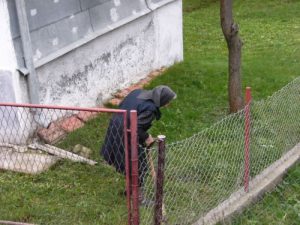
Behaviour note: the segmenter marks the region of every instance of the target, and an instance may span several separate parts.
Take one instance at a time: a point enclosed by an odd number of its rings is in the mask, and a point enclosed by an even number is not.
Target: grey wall
[[[10,71],[0,70],[0,100],[3,102],[15,102],[16,99],[15,98],[14,88],[12,84],[13,83],[12,79],[12,75]]]
[[[40,83],[40,98],[42,104],[89,106],[100,105],[111,97],[111,94],[145,77],[152,71],[159,68],[172,65],[176,62],[182,61],[183,55],[182,30],[182,13],[181,0],[178,0],[157,9],[129,23],[123,25],[92,40],[85,44],[38,68],[37,73]]]
[[[170,66],[175,62],[182,61],[182,11],[181,0],[25,0],[25,8],[28,20],[34,64],[40,86],[36,91],[39,92],[40,102],[46,104],[62,104],[91,105],[100,104],[109,98],[111,93],[144,77],[150,72],[164,66]],[[14,75],[12,81],[17,102],[28,102],[27,87],[22,83],[24,76],[17,77],[16,68],[24,66],[24,60],[16,10],[15,0],[0,0],[6,8],[7,28],[10,32],[3,31],[4,34],[9,33],[11,45],[10,51],[14,62],[8,70]],[[8,54],[3,52],[2,59]],[[78,96],[86,97],[84,100]]]
[[[107,100],[113,92],[143,78],[151,71],[174,63],[182,60],[182,13],[181,0],[25,0],[25,6],[29,27],[34,64],[40,86],[38,90],[41,104],[91,105],[100,104]],[[24,60],[16,10],[15,0],[0,0],[6,2],[9,14],[9,21],[17,66],[12,66],[11,71],[18,67],[24,66]],[[16,101],[26,102],[29,100],[25,97],[26,88],[20,86],[15,78]]]
[[[170,0],[25,0],[27,15],[32,42],[33,57],[36,67],[48,62],[61,55],[77,47],[104,33],[108,32],[114,28],[122,25],[126,22],[133,20],[151,11],[148,6],[159,3],[170,2]],[[10,15],[11,29],[17,56],[19,66],[23,66],[24,63],[19,30],[15,5],[15,0],[7,0]],[[85,41],[81,40],[88,39]]]

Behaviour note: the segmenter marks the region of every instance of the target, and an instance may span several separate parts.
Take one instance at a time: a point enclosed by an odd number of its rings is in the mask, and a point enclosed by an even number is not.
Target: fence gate
[[[47,106],[24,104],[12,104],[0,103],[0,221],[11,221],[35,224],[131,224],[131,202],[130,195],[125,196],[130,192],[129,154],[128,154],[130,130],[127,125],[129,116],[125,110]],[[119,155],[123,160],[119,161],[125,168],[126,176],[116,172],[114,168],[107,163],[99,153],[105,141],[119,151]],[[111,123],[113,117],[115,123]]]

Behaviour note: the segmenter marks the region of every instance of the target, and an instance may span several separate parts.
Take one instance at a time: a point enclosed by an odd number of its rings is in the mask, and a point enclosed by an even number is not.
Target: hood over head
[[[171,102],[171,100],[176,98],[176,93],[169,87],[165,85],[160,85],[151,90],[145,90],[140,93],[138,97],[139,99],[152,100],[156,106],[157,108],[164,106],[170,102]]]

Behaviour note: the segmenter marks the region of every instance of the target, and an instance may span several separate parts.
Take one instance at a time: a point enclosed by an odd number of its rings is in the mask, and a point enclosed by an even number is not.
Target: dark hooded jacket
[[[139,146],[143,146],[145,141],[149,135],[146,131],[151,127],[153,119],[160,119],[160,112],[159,108],[155,106],[154,102],[150,100],[141,99],[137,98],[142,91],[143,90],[134,90],[122,101],[119,108],[122,109],[128,110],[127,116],[128,115],[127,119],[128,129],[130,126],[130,110],[136,110],[138,117],[138,138]],[[111,120],[108,128],[104,144],[102,148],[101,152],[104,158],[107,162],[115,167],[117,171],[121,173],[125,173],[125,163],[124,140],[123,115],[115,114]]]
[[[143,149],[145,141],[149,135],[147,132],[151,126],[154,119],[159,120],[161,116],[160,112],[159,107],[164,105],[171,101],[174,98],[175,94],[174,92],[162,93],[166,86],[159,86],[151,91],[146,91],[138,89],[131,92],[121,103],[119,107],[120,108],[128,111],[127,115],[127,119],[128,129],[130,126],[130,110],[136,110],[138,118],[137,124],[138,128],[138,140],[139,148],[138,146],[139,158],[139,171],[140,183],[143,183],[143,177],[147,170],[147,163],[145,163],[146,158],[146,154]],[[115,114],[111,120],[106,134],[105,141],[103,145],[101,150],[101,154],[104,158],[109,164],[114,166],[118,172],[125,174],[125,161],[124,142],[123,115]],[[166,97],[161,97],[161,96],[169,95]],[[131,140],[129,136],[128,140]],[[128,144],[130,148],[130,146],[130,142]]]

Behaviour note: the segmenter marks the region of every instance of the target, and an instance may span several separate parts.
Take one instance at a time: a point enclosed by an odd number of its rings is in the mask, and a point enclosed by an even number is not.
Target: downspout
[[[145,3],[147,7],[150,11],[153,11],[152,7],[150,6],[151,2],[149,0],[145,0]]]
[[[38,104],[40,103],[39,98],[39,83],[34,65],[31,40],[29,26],[26,13],[25,2],[24,0],[15,0],[17,12],[20,31],[25,62],[25,65],[28,71],[27,79],[28,85],[30,102],[33,104]]]

